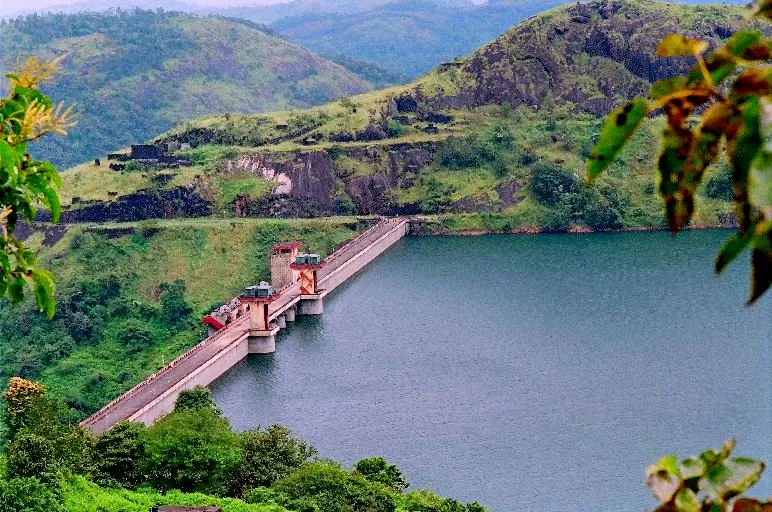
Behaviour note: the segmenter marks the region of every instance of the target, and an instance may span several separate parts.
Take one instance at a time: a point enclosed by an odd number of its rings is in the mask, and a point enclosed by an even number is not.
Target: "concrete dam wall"
[[[250,316],[246,315],[215,333],[126,393],[109,404],[80,424],[96,434],[104,432],[120,421],[137,421],[149,424],[172,411],[177,398],[182,391],[200,385],[208,385],[226,372],[249,354],[270,352],[264,341],[251,335]],[[391,247],[409,232],[411,223],[406,219],[385,219],[372,227],[328,257],[318,275],[319,295],[323,298]],[[295,314],[303,314],[303,298],[299,284],[295,283],[283,289],[277,298],[268,308],[268,318],[282,329],[295,319]]]

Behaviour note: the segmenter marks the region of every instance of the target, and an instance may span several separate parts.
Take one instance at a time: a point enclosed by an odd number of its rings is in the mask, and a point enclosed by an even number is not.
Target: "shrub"
[[[154,343],[154,332],[149,328],[145,322],[135,318],[129,318],[121,323],[119,327],[119,333],[116,340],[130,353],[136,353],[151,347]]]
[[[478,136],[468,136],[462,138],[450,137],[439,144],[437,151],[437,157],[440,163],[448,168],[460,169],[480,166],[493,161],[497,158],[495,148],[491,142],[484,140]]]
[[[356,209],[356,205],[351,197],[345,192],[340,192],[342,193],[337,194],[333,201],[333,207],[332,205],[333,212],[337,215],[349,215],[355,213]]]
[[[287,477],[278,481],[272,488],[294,500],[306,499],[307,505],[314,505],[320,510],[326,512],[347,512],[353,510],[366,510],[370,512],[393,512],[396,508],[392,492],[381,484],[370,482],[360,475],[354,472],[348,472],[339,465],[328,461],[319,461],[305,465]]]
[[[0,481],[0,509],[4,512],[64,512],[64,507],[59,503],[58,496],[48,487],[35,478],[16,478],[6,481]]]
[[[390,137],[399,137],[403,135],[405,130],[404,126],[398,122],[393,120],[389,120],[387,130],[387,135]]]
[[[143,172],[147,171],[147,167],[143,164],[135,160],[131,160],[124,165],[123,170],[127,172]]]
[[[100,435],[95,444],[95,467],[93,477],[95,483],[106,487],[121,486],[131,489],[135,488],[144,481],[141,469],[146,453],[145,445],[142,436],[146,427],[142,423],[126,422],[120,422],[112,428]]]
[[[183,325],[189,321],[194,310],[185,299],[185,293],[186,289],[185,282],[181,280],[177,280],[171,283],[162,283],[160,289],[162,293],[160,302],[162,313],[166,322],[170,325],[175,326]]]
[[[705,188],[705,194],[710,198],[728,201],[732,201],[734,197],[732,178],[729,170],[726,165],[719,165],[717,171],[707,182]]]
[[[404,477],[396,465],[390,464],[382,457],[373,457],[360,460],[354,466],[354,471],[365,477],[368,481],[381,483],[399,493],[409,487],[409,483]]]
[[[558,164],[543,161],[537,163],[533,166],[530,187],[531,194],[538,201],[551,205],[557,204],[563,194],[573,192],[577,187],[576,180],[571,172]]]
[[[421,211],[425,214],[434,214],[446,212],[452,200],[452,195],[455,191],[454,187],[448,184],[444,184],[432,176],[428,181],[425,193],[420,204]]]
[[[293,438],[287,428],[280,425],[273,425],[264,430],[259,428],[241,434],[242,448],[241,464],[236,470],[233,476],[234,494],[242,495],[247,491],[259,487],[268,487],[278,480],[288,476],[299,468],[317,453],[316,449],[302,441]]]
[[[35,477],[47,482],[55,478],[59,465],[56,455],[56,450],[53,442],[41,436],[30,433],[22,433],[5,447],[4,452],[6,459],[6,472],[13,478],[26,478]]]
[[[199,409],[174,412],[158,421],[151,427],[144,431],[142,438],[145,443],[147,455],[144,462],[144,472],[150,477],[150,481],[161,491],[176,489],[186,492],[201,492],[209,494],[224,495],[229,486],[228,479],[239,462],[240,453],[238,436],[231,431],[228,421],[209,409]]]
[[[214,401],[210,390],[203,386],[197,386],[191,389],[182,391],[179,395],[175,402],[174,412],[187,411],[194,411],[203,409],[212,411],[217,415],[223,414]]]

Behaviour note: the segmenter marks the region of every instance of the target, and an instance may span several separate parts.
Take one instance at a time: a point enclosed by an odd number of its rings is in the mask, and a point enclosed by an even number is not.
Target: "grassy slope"
[[[63,495],[66,512],[146,512],[154,505],[211,506],[216,506],[221,508],[223,512],[285,512],[285,508],[275,505],[266,505],[248,504],[238,499],[220,498],[199,494],[187,494],[177,491],[173,491],[163,494],[151,490],[143,491],[131,491],[120,489],[104,489],[79,477],[73,477],[65,484]]]
[[[47,322],[28,305],[0,310],[0,376],[5,379],[18,374],[43,380],[56,396],[64,398],[84,415],[92,412],[203,338],[206,331],[197,319],[212,306],[229,300],[246,286],[269,277],[268,252],[270,246],[281,241],[302,240],[310,250],[325,254],[357,234],[356,220],[340,218],[332,220],[293,221],[269,221],[187,220],[130,224],[70,227],[64,237],[52,247],[40,247],[40,261],[57,275],[59,311],[54,322]],[[167,326],[159,315],[160,284],[182,279],[187,285],[186,297],[195,313],[178,327]],[[121,335],[134,318],[150,330],[152,338],[137,348],[127,347]],[[86,336],[73,311],[82,311],[95,331]],[[88,291],[96,290],[118,291],[117,297],[100,300],[94,305],[89,297],[106,293]],[[43,241],[38,236],[29,241],[32,246]]]
[[[45,89],[55,99],[78,104],[81,114],[80,124],[67,139],[50,139],[41,143],[42,153],[60,165],[69,165],[91,159],[117,147],[143,141],[185,119],[220,112],[256,112],[313,105],[366,90],[367,84],[339,66],[284,40],[270,35],[249,22],[179,14],[144,11],[122,12],[103,14],[88,13],[28,18],[0,25],[0,69],[12,70],[18,57],[33,54],[44,56],[67,55],[61,76]]]

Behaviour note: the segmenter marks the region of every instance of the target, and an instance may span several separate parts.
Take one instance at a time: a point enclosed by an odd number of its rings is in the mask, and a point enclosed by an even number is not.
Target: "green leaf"
[[[760,127],[760,103],[758,97],[750,97],[741,107],[740,114],[733,119],[732,124],[738,124],[738,129],[727,131],[727,149],[732,165],[732,173],[737,211],[738,221],[742,232],[748,231],[751,221],[751,208],[749,200],[748,180],[751,166],[755,159],[763,142]]]
[[[685,480],[702,476],[706,468],[704,461],[695,457],[689,457],[682,460],[680,464],[680,471],[681,477]]]
[[[24,297],[24,290],[26,283],[25,279],[21,277],[17,276],[11,278],[8,284],[8,292],[9,300],[13,303],[18,303],[22,301]]]
[[[655,101],[680,91],[687,87],[687,79],[683,76],[678,76],[661,80],[654,83],[649,90],[649,99]]]
[[[710,498],[715,501],[724,501],[743,493],[757,482],[765,467],[763,462],[747,458],[730,458],[710,469],[700,483],[700,489]]]
[[[752,227],[744,233],[738,232],[733,235],[725,241],[718,253],[715,260],[715,272],[719,274],[747,248],[752,240],[754,235]]]
[[[12,147],[4,140],[0,139],[0,169],[4,170],[8,176],[15,174],[13,171],[14,167],[18,166],[18,161],[15,153]]]
[[[676,495],[674,502],[676,510],[679,512],[700,512],[701,508],[701,505],[695,493],[689,489],[681,489]]]
[[[46,313],[48,318],[52,319],[55,313],[55,304],[53,297],[55,291],[54,278],[52,274],[45,270],[39,269],[33,271],[31,276],[34,284],[34,292],[39,310]]]
[[[589,183],[609,167],[613,160],[626,143],[632,136],[645,118],[649,111],[649,104],[644,98],[635,98],[629,103],[611,113],[601,132],[599,140],[593,149],[587,165],[587,175]]]
[[[46,96],[36,89],[17,86],[14,90],[14,94],[19,97],[24,99],[28,105],[34,101],[49,107],[53,106],[51,100]]]
[[[719,85],[732,75],[737,67],[737,62],[735,57],[731,56],[725,48],[721,48],[714,52],[705,59],[705,64],[711,78],[713,85]],[[687,76],[687,83],[690,85],[706,85],[702,69],[698,66],[694,66],[689,72]]]
[[[49,186],[43,190],[44,197],[46,198],[46,204],[49,208],[51,212],[51,220],[54,224],[58,222],[61,214],[61,206],[57,191]]]
[[[724,46],[727,53],[735,57],[744,57],[748,50],[752,48],[756,45],[762,43],[762,33],[756,30],[741,30],[732,35],[726,42]]]
[[[657,50],[657,56],[662,57],[688,56],[693,55],[701,55],[708,49],[709,45],[707,41],[698,39],[688,38],[680,34],[673,34],[664,38],[661,42]]]

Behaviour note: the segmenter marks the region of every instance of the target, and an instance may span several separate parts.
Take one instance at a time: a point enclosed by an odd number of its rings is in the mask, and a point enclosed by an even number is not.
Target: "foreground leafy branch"
[[[741,495],[757,482],[765,468],[764,462],[748,458],[731,457],[731,453],[735,446],[735,440],[730,440],[719,450],[706,450],[697,457],[689,457],[679,461],[676,455],[668,455],[646,469],[647,483],[656,499],[661,503],[655,512],[772,512],[772,501],[762,502]]]
[[[695,211],[695,194],[707,169],[719,156],[724,148],[731,163],[738,232],[727,240],[716,257],[715,269],[718,274],[747,248],[751,248],[752,283],[749,303],[755,303],[772,284],[772,65],[772,41],[759,31],[745,30],[736,33],[723,45],[706,56],[709,43],[675,34],[664,38],[657,51],[659,57],[693,56],[697,63],[688,74],[660,81],[651,86],[648,99],[637,97],[610,115],[590,156],[587,167],[587,179],[589,184],[607,169],[621,150],[651,113],[663,111],[668,122],[662,134],[662,151],[658,163],[660,182],[659,190],[664,200],[669,227],[675,234],[689,224]],[[756,15],[768,21],[772,18],[772,0],[762,0],[756,7]]]
[[[11,302],[18,302],[24,299],[24,291],[28,284],[32,287],[39,309],[52,318],[55,312],[54,295],[54,277],[50,272],[36,267],[34,254],[14,234],[19,217],[34,219],[38,202],[50,209],[53,222],[57,222],[60,214],[58,190],[61,186],[61,179],[53,165],[48,162],[33,160],[28,153],[28,144],[50,133],[66,135],[66,130],[74,125],[74,116],[72,107],[65,109],[62,104],[54,105],[51,100],[37,89],[38,84],[50,79],[56,74],[59,60],[44,62],[32,57],[14,73],[7,74],[10,84],[8,96],[0,99],[0,299],[7,296]]]

